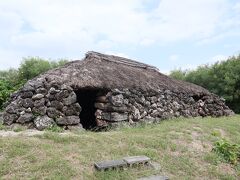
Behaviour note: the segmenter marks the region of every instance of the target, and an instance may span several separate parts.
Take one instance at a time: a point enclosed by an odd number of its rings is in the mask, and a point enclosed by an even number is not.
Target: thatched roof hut
[[[83,60],[70,62],[63,67],[51,70],[27,82],[22,89],[13,95],[11,99],[4,115],[4,122],[9,125],[16,123],[24,124],[41,130],[53,124],[70,128],[82,125],[85,128],[89,128],[106,126],[123,123],[133,124],[142,121],[155,122],[164,119],[181,116],[206,116],[210,115],[214,116],[229,115],[233,113],[224,103],[222,99],[199,86],[186,82],[175,80],[165,75],[161,74],[157,68],[149,65],[128,59],[116,56],[102,54],[95,52],[88,52]]]
[[[128,59],[116,56],[110,55],[101,54],[96,52],[88,52],[85,58],[81,61],[77,60],[66,64],[64,67],[52,70],[42,75],[42,77],[49,77],[49,81],[55,80],[59,81],[76,89],[87,87],[96,88],[106,88],[110,89],[119,88],[139,89],[145,91],[151,90],[156,91],[160,89],[167,89],[173,91],[177,91],[194,94],[209,93],[207,90],[199,86],[189,83],[175,80],[163,74],[155,67],[142,63]]]

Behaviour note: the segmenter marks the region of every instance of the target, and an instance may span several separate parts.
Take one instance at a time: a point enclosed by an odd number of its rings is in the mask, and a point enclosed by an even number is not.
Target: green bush
[[[240,145],[238,144],[233,144],[229,142],[225,139],[221,139],[217,141],[216,141],[214,145],[213,150],[215,152],[222,158],[227,162],[235,165],[239,164],[240,160]]]
[[[45,60],[37,57],[29,57],[27,58],[23,58],[23,60],[18,70],[16,69],[11,69],[3,71],[0,71],[0,110],[4,109],[3,108],[3,105],[9,98],[12,93],[20,88],[27,80],[31,79],[48,70],[59,67],[63,65],[68,61],[63,59],[62,60],[54,61]]]
[[[237,113],[240,113],[240,55],[238,56],[234,56],[227,59],[226,61],[218,62],[212,65],[206,65],[200,66],[195,70],[180,70],[182,69],[171,71],[170,73],[170,77],[180,80],[182,80],[193,83],[199,85],[220,96],[226,99],[226,104]]]
[[[15,87],[12,87],[10,83],[8,81],[4,80],[1,80],[0,78],[0,110],[2,110],[3,106],[3,104],[7,101],[11,94],[12,93],[15,91]]]
[[[44,72],[45,72],[51,69],[59,67],[63,65],[67,62],[67,60],[63,60],[55,61],[47,60],[37,57],[30,57],[26,58],[23,58],[23,60],[18,70],[19,72],[19,78],[22,80],[28,80],[33,78]]]

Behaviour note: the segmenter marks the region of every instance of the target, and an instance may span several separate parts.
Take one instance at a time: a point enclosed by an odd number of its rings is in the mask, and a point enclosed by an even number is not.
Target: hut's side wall
[[[122,122],[126,122],[132,124],[143,121],[148,122],[156,122],[162,119],[165,119],[182,116],[186,117],[207,116],[220,116],[233,114],[233,112],[225,105],[224,100],[213,94],[206,94],[191,96],[191,95],[178,92],[172,92],[169,90],[147,91],[149,92],[133,89],[113,89],[105,94],[97,96],[95,106],[96,110],[95,114],[97,127],[120,124]],[[73,89],[70,87],[55,81],[48,82],[46,78],[39,78],[28,82],[22,89],[12,96],[10,103],[7,107],[3,116],[5,124],[10,125],[16,123],[25,125],[42,130],[54,124],[60,125],[66,128],[81,127],[79,115],[81,111],[81,107],[77,101],[77,96]]]
[[[183,117],[210,116],[221,116],[235,114],[225,105],[224,100],[215,95],[211,94],[205,95],[191,96],[187,94],[172,92],[168,90],[160,90],[157,92],[142,92],[138,90],[124,89],[120,90],[116,89],[104,96],[98,97],[95,106],[97,108],[96,115],[98,125],[101,126],[114,124],[118,124],[120,122],[126,121],[130,123],[134,123],[143,121],[148,122],[156,122],[162,119],[166,119],[183,116]]]
[[[80,126],[80,120],[79,116],[81,109],[80,105],[77,103],[77,99],[76,95],[71,87],[61,84],[55,81],[47,82],[46,78],[39,78],[31,81],[28,81],[22,89],[16,93],[11,96],[10,104],[6,108],[3,116],[5,125],[10,125],[15,123],[23,124],[31,128],[35,127],[40,130],[42,130],[54,124],[64,126],[67,128],[71,128],[71,126]]]

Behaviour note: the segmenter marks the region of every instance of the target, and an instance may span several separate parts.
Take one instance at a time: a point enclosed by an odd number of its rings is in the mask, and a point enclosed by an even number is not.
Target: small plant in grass
[[[55,132],[59,132],[59,133],[64,131],[63,128],[55,124],[51,126],[46,129],[48,131]]]
[[[216,130],[212,131],[211,135],[217,137],[221,137],[221,135],[220,131]]]
[[[236,165],[240,163],[240,144],[233,144],[229,142],[225,139],[221,139],[217,141],[216,141],[214,145],[213,150],[215,152],[226,161],[229,163]]]

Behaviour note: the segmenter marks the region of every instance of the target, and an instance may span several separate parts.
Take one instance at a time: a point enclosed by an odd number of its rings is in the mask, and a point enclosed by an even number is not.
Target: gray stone
[[[106,104],[104,103],[100,103],[98,102],[94,104],[95,108],[103,110],[107,109],[106,108]]]
[[[79,116],[63,116],[65,117],[58,118],[56,119],[56,123],[60,125],[72,125],[79,124],[80,123],[80,119]]]
[[[29,113],[33,112],[32,111],[30,107],[26,109],[25,112]]]
[[[58,110],[62,110],[64,105],[62,105],[64,104],[60,102],[55,100],[56,101],[51,101],[51,102],[50,106],[56,108]]]
[[[174,101],[173,100],[172,106],[173,104],[173,109],[176,111],[180,109],[180,106],[178,102]]]
[[[82,110],[81,106],[77,103],[73,104],[72,107],[74,107],[75,111],[79,112],[83,111]]]
[[[46,97],[48,100],[52,101],[56,99],[55,95],[53,94],[47,94]]]
[[[72,91],[73,89],[71,87],[64,84],[63,85],[62,84],[60,88],[63,90]]]
[[[132,113],[133,117],[133,121],[134,119],[135,121],[140,119],[141,117],[140,112],[134,105],[133,108],[133,115]]]
[[[137,164],[144,163],[149,163],[150,159],[149,157],[145,156],[131,156],[127,157],[124,157],[123,160],[129,165]]]
[[[51,86],[49,87],[52,87],[58,90],[59,89],[61,88],[61,83],[56,81],[51,81],[49,85]]]
[[[34,121],[34,123],[37,129],[39,130],[43,130],[50,127],[54,124],[54,120],[45,115],[46,116],[38,116]]]
[[[38,88],[36,91],[37,94],[41,94],[46,95],[47,93],[47,89],[43,88]]]
[[[154,176],[150,176],[137,179],[139,180],[168,180],[170,179],[166,176],[156,175],[152,175]]]
[[[35,108],[36,107],[40,107],[45,105],[45,99],[43,98],[39,100],[35,100],[34,103]]]
[[[48,108],[47,109],[47,114],[49,117],[55,119],[63,116],[65,115],[56,109],[52,107]]]
[[[98,117],[96,117],[96,123],[98,127],[107,127],[109,123],[109,122],[106,121],[101,119],[98,119]]]
[[[32,110],[33,113],[37,115],[42,115],[42,116],[46,114],[47,107],[43,106],[41,107],[34,107]]]
[[[33,83],[30,81],[29,81],[23,86],[22,91],[34,91],[35,89]]]
[[[26,113],[22,115],[20,115],[20,117],[15,121],[22,124],[28,122],[32,121],[34,118],[33,114],[31,113]]]
[[[229,116],[233,116],[235,113],[231,110],[224,110],[224,115]]]
[[[153,110],[151,114],[150,115],[155,118],[156,117],[158,116],[160,112],[157,111],[159,110]]]
[[[3,115],[3,123],[7,125],[11,125],[13,123],[17,120],[19,116],[17,114],[13,114],[5,113]]]
[[[126,106],[122,106],[116,107],[118,106],[113,106],[112,104],[108,103],[95,103],[94,106],[98,109],[105,110],[103,111],[110,112],[124,112],[128,111],[128,108]]]
[[[56,89],[53,87],[51,87],[49,91],[50,94],[55,94],[60,92],[60,90]]]
[[[75,93],[73,92],[71,93],[70,93],[68,97],[63,99],[63,104],[66,105],[70,105],[76,102],[77,101],[77,97]]]
[[[155,103],[154,102],[151,106],[151,108],[156,109],[157,108],[157,104]]]
[[[35,89],[39,88],[44,87],[44,83],[42,83],[46,80],[42,78],[38,78],[34,83],[34,85]]]
[[[76,124],[78,125],[68,126],[67,125],[67,129],[70,131],[85,131],[85,130],[82,126],[81,124]]]
[[[105,103],[109,102],[109,101],[106,96],[98,96],[96,99],[96,101],[101,103]]]
[[[158,99],[156,96],[154,96],[150,98],[152,104],[156,103]]]
[[[198,102],[198,105],[201,107],[203,107],[205,103],[200,99]]]
[[[101,114],[101,118],[99,118],[107,121],[117,121],[115,122],[119,121],[123,121],[128,120],[128,114],[126,113],[108,112],[102,112]]]
[[[34,104],[31,98],[25,98],[27,99],[23,99],[22,102],[22,106],[25,108],[30,108],[28,107],[32,108],[34,105]]]
[[[145,104],[147,107],[150,107],[151,103],[148,101],[146,101]]]
[[[7,106],[6,110],[5,108],[6,112],[7,112],[11,114],[16,114],[17,112],[17,106],[14,104],[12,103],[8,106]]]
[[[111,96],[110,98],[110,102],[115,106],[122,106],[123,105],[123,101],[124,99],[122,94],[117,94],[119,95]]]
[[[143,117],[147,116],[147,113],[148,112],[144,111],[143,112],[141,115],[140,119],[145,118]]]
[[[34,100],[38,100],[43,98],[45,96],[42,94],[36,94],[31,98]]]
[[[21,97],[25,99],[26,98],[31,98],[33,96],[33,92],[31,91],[26,91],[22,93],[21,96]]]
[[[70,116],[74,115],[79,116],[80,112],[81,112],[81,108],[79,104],[78,103],[74,103],[76,104],[73,104],[69,106],[65,106],[63,107],[63,111],[66,116]]]
[[[98,170],[106,170],[112,168],[126,167],[127,165],[127,163],[125,161],[121,160],[106,160],[108,161],[103,161],[95,163],[94,164],[95,168]]]
[[[123,121],[128,120],[128,113],[120,113],[114,112],[112,113],[111,114],[111,121]]]

